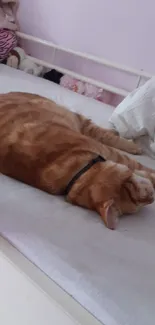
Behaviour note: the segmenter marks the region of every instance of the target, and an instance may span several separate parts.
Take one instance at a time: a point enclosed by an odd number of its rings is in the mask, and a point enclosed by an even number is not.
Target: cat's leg
[[[137,170],[142,171],[144,171],[150,173],[155,173],[155,169],[152,169],[143,165],[137,161],[122,153],[118,150],[114,148],[104,145],[92,139],[91,144],[91,148],[95,154],[96,153],[99,154],[105,158],[106,160],[110,160],[115,162],[126,166],[132,170],[133,171]]]
[[[107,160],[109,160],[113,161],[122,165],[124,165],[131,169],[134,172],[140,176],[150,179],[155,189],[155,170],[154,170],[143,165],[137,161],[120,152],[116,149],[103,145],[95,141],[96,145],[96,149],[94,145],[94,153],[95,151],[98,153],[102,156]]]
[[[119,136],[119,135],[116,131],[102,128],[94,124],[91,120],[87,119],[81,115],[77,115],[80,122],[80,129],[81,133],[94,139],[104,144],[123,151],[133,154],[141,154],[142,152],[141,148],[135,143],[131,140],[128,140]]]
[[[154,170],[143,165],[137,161],[133,159],[132,159],[126,155],[123,154],[116,149],[109,147],[105,147],[105,145],[103,150],[103,147],[101,151],[101,155],[107,159],[111,160],[118,163],[123,167],[124,165],[131,169],[134,173],[145,178],[148,178],[152,183],[155,190],[155,170]],[[106,156],[105,154],[106,151]]]

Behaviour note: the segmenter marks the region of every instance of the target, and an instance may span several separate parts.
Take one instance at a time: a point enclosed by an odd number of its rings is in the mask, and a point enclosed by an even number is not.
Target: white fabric
[[[142,86],[134,91],[125,98],[115,110],[110,118],[110,122],[115,129],[119,132],[121,136],[128,138],[137,138],[148,134],[152,142],[151,147],[155,154],[155,76],[149,80]]]
[[[145,208],[140,213],[133,216],[127,216],[122,219],[117,230],[113,232],[106,229],[96,213],[70,205],[61,198],[52,196],[1,175],[0,180],[0,233],[6,238],[28,258],[106,325],[153,325],[155,317],[155,241],[155,204]],[[5,92],[9,90],[19,90],[35,92],[57,100],[74,110],[75,108],[99,123],[107,126],[110,115],[113,109],[102,104],[70,92],[47,81],[16,71],[0,66],[0,91]],[[137,159],[149,166],[154,166],[154,161],[144,156]]]

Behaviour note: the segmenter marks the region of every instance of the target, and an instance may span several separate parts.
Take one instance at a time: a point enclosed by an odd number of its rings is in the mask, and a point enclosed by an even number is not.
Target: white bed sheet
[[[155,204],[143,209],[138,215],[122,218],[117,230],[113,232],[106,229],[97,214],[68,204],[62,198],[54,197],[1,175],[0,180],[0,233],[6,238],[28,258],[106,325],[152,325],[155,318],[155,255],[154,251],[155,243]],[[90,117],[97,123],[104,126],[108,126],[108,120],[113,108],[68,91],[52,83],[0,65],[0,92],[15,91],[26,91],[41,94],[82,113]],[[155,162],[147,157],[138,157],[139,160],[151,167],[155,166]]]

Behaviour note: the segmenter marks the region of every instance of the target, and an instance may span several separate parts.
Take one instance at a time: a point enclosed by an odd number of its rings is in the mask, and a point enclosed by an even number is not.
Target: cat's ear
[[[115,205],[115,203],[113,199],[111,199],[107,201],[103,203],[104,204],[99,207],[99,212],[104,222],[107,227],[108,228],[112,230],[116,229],[116,225],[117,227],[119,213]]]

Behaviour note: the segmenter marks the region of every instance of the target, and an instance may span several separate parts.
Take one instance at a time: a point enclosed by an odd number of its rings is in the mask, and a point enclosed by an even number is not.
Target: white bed
[[[106,325],[152,325],[155,318],[155,283],[154,279],[155,269],[155,204],[144,209],[137,215],[123,218],[118,226],[117,230],[113,232],[106,229],[97,214],[68,204],[61,198],[52,196],[1,175],[0,180],[0,217],[1,251],[3,255],[16,264],[18,259],[18,266],[31,280],[35,281],[35,274],[38,287],[39,285],[37,269],[30,271],[28,259],[47,275],[45,293],[49,283],[49,288],[54,281],[59,287],[59,296],[61,303],[67,314],[71,314],[65,302],[70,298],[68,306],[73,306],[75,323],[80,324],[99,324],[96,319]],[[76,110],[91,118],[97,123],[103,126],[108,126],[108,119],[112,112],[113,108],[68,91],[55,84],[10,68],[0,65],[0,92],[17,91],[33,92],[50,98],[61,104],[65,105],[72,110]],[[155,166],[155,161],[147,157],[137,157],[141,161],[151,167]],[[21,252],[28,260],[23,259]],[[83,307],[87,309],[89,313],[85,312]],[[65,298],[63,304],[61,296]],[[79,306],[74,300],[80,304]]]

